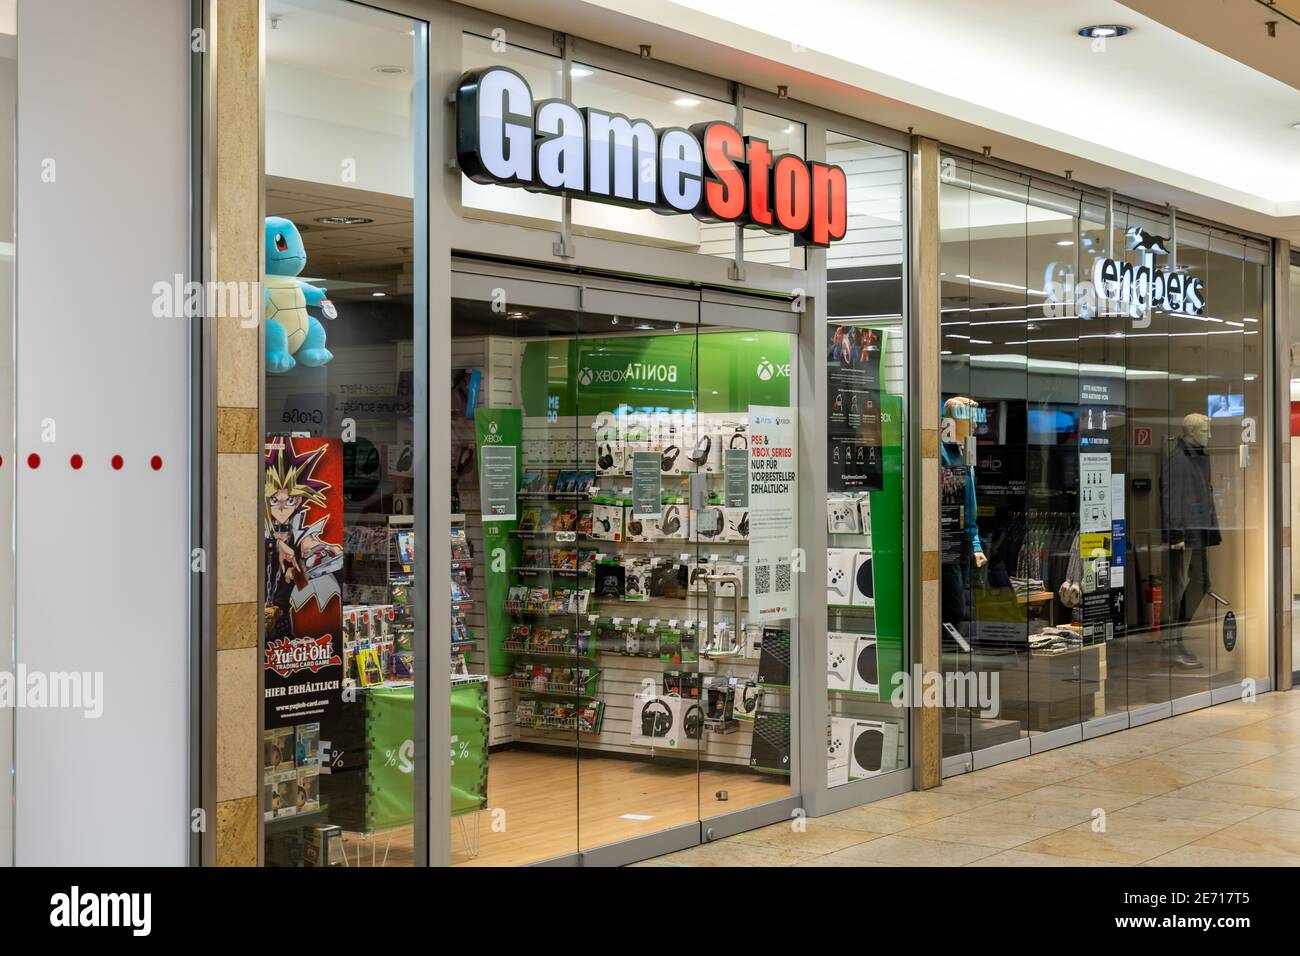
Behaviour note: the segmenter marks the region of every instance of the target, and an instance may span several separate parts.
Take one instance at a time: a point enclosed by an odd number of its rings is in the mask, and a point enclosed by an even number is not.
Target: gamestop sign
[[[847,187],[844,169],[786,154],[774,154],[765,140],[743,136],[732,124],[715,121],[684,128],[654,128],[650,122],[554,99],[534,102],[528,82],[517,72],[501,66],[467,72],[459,82],[457,98],[457,148],[460,168],[475,182],[514,185],[537,191],[564,193],[591,200],[649,208],[665,214],[690,214],[703,221],[739,223],[792,234],[800,244],[825,247],[845,236],[847,221]]]

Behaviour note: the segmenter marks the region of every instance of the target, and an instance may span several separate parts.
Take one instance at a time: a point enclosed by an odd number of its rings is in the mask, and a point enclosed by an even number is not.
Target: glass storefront
[[[1269,248],[1259,240],[1122,202],[953,154],[942,157],[939,261],[912,263],[907,138],[659,63],[640,72],[638,58],[522,26],[498,35],[478,13],[430,43],[424,23],[341,0],[304,0],[291,33],[267,32],[266,211],[265,538],[264,860],[411,865],[446,850],[457,866],[625,859],[678,849],[818,806],[846,806],[909,789],[918,745],[898,677],[912,674],[919,625],[909,613],[921,569],[908,513],[939,510],[944,769],[952,773],[1212,702],[1269,673],[1266,388]],[[634,124],[662,132],[725,123],[780,157],[842,172],[847,214],[828,248],[803,245],[790,230],[668,209],[657,181],[654,202],[512,184],[466,169],[462,122],[451,136],[426,130],[425,115],[491,67],[506,67],[533,99],[628,120],[627,144],[608,143],[610,177],[641,148]],[[937,501],[912,475],[911,269],[939,274],[942,420]],[[450,767],[426,728],[449,726]],[[561,136],[528,131],[532,150]]]
[[[415,337],[423,309],[424,235],[420,226],[426,186],[416,172],[426,148],[419,82],[426,53],[422,23],[338,0],[301,3],[290,25],[266,32],[265,296],[266,300],[264,505],[265,645],[262,768],[265,863],[288,867],[347,857],[352,865],[413,865],[417,856],[417,776],[426,772],[416,676],[423,673],[425,636],[415,627],[417,532],[426,503],[415,494],[415,462],[426,442],[416,429]]]
[[[905,282],[907,153],[828,129],[825,160],[846,169],[850,220],[845,238],[827,252],[827,362],[826,459],[827,580],[826,591],[828,734],[826,786],[833,787],[909,768],[907,710],[893,703],[894,675],[909,673],[910,659],[904,597],[908,589],[904,528],[908,489],[905,448],[907,388]]]
[[[944,719],[944,756],[959,768],[971,752],[1012,757],[1029,737],[1065,743],[1110,717],[1150,719],[1186,702],[1209,703],[1217,691],[1269,676],[1267,565],[1267,442],[1258,440],[1268,416],[1265,388],[1268,250],[1264,242],[1182,219],[1173,233],[1167,216],[1115,202],[1108,218],[1106,197],[954,156],[944,156],[941,187],[942,489],[944,668],[958,688],[996,679],[997,701],[950,701]]]

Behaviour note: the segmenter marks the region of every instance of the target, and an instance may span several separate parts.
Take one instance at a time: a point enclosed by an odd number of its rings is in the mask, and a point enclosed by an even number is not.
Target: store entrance
[[[787,817],[792,806],[793,702],[791,665],[797,634],[792,561],[797,547],[793,314],[787,302],[755,301],[688,289],[470,263],[453,274],[451,370],[452,653],[452,861],[459,864],[515,865],[569,858],[595,863],[622,862],[692,846],[710,837]]]

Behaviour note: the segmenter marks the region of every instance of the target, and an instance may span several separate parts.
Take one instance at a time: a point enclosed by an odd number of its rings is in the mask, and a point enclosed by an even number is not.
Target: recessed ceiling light
[[[1186,377],[1182,377],[1180,381],[1187,383],[1193,383],[1198,380],[1193,376],[1188,376]]]
[[[1132,27],[1114,24],[1098,24],[1084,27],[1078,30],[1078,34],[1083,37],[1093,39],[1104,39],[1120,37],[1124,36],[1131,32]]]
[[[409,72],[408,68],[398,65],[379,65],[374,67],[372,71],[385,75],[402,75]]]
[[[1059,240],[1056,244],[1062,247],[1069,247],[1074,245],[1074,240]]]
[[[339,215],[337,216],[329,216],[317,217],[315,221],[326,225],[347,226],[373,223],[374,220],[370,218]]]
[[[688,97],[679,97],[673,101],[673,105],[683,108],[690,108],[700,105],[701,101],[699,99]]]
[[[508,312],[506,317],[511,320],[518,321],[528,320],[529,316],[528,313],[520,311],[511,311],[513,312]]]
[[[639,330],[653,330],[656,328],[654,325],[647,323],[642,323],[635,326]]]
[[[377,291],[370,294],[374,297],[386,297],[387,293],[382,291]]]
[[[1255,381],[1257,376],[1252,373],[1248,373],[1244,375],[1244,381]]]

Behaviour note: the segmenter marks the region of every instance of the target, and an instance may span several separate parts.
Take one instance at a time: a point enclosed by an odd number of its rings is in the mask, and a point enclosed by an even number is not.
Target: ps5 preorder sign
[[[732,124],[716,121],[681,127],[656,128],[648,121],[554,99],[535,102],[527,81],[518,73],[506,67],[489,67],[464,74],[457,91],[457,145],[459,166],[475,182],[515,185],[536,191],[562,193],[589,200],[652,209],[663,214],[690,214],[703,221],[736,223],[794,235],[799,244],[825,247],[845,236],[847,224],[847,182],[842,168],[786,154],[774,154],[764,139],[743,136]]]

